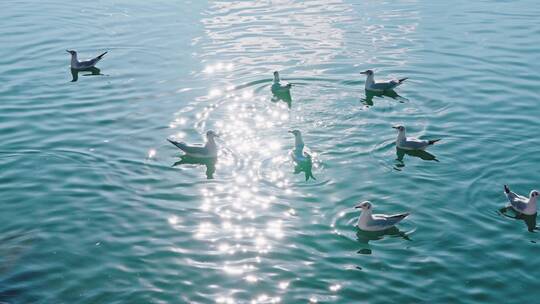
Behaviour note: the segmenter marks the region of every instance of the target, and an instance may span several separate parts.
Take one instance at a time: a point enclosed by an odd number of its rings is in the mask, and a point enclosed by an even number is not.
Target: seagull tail
[[[392,215],[387,218],[394,219],[400,219],[400,220],[405,218],[410,215],[410,212],[404,212],[406,213],[401,213]]]
[[[109,52],[107,51],[103,53],[96,57],[99,59],[102,59],[103,56]]]
[[[510,192],[510,190],[508,186],[506,185],[504,185],[504,190],[506,194],[509,194]]]
[[[428,143],[430,145],[432,145],[441,140],[442,139],[436,139],[434,140],[429,140]]]
[[[184,143],[180,142],[177,142],[167,138],[167,142],[168,140],[169,142],[177,147],[183,151],[184,149],[184,145],[185,147]]]
[[[399,84],[400,84],[409,78],[407,77],[403,78],[402,78],[398,80]]]

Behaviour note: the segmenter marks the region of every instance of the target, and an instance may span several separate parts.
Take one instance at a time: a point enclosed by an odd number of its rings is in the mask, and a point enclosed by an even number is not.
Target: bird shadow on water
[[[313,165],[311,157],[307,157],[307,160],[302,162],[294,162],[295,164],[294,170],[294,174],[298,174],[302,172],[304,172],[305,176],[305,181],[308,181],[311,177],[311,179],[316,180],[312,172],[312,169]]]
[[[281,101],[287,104],[288,109],[290,109],[292,105],[292,100],[291,93],[289,92],[273,92],[273,95],[271,99],[272,102],[276,103]]]
[[[505,207],[500,209],[499,210],[499,214],[503,216],[517,220],[523,221],[525,224],[529,232],[536,232],[534,231],[539,229],[536,225],[536,223],[537,213],[536,213],[532,215],[528,215],[515,212],[511,207]]]
[[[173,164],[172,167],[188,164],[189,165],[204,165],[206,168],[206,173],[207,179],[213,179],[213,176],[216,170],[216,168],[217,158],[199,158],[183,155],[181,159]]]
[[[372,251],[369,247],[369,242],[372,241],[382,240],[386,237],[400,237],[408,241],[412,241],[408,235],[404,232],[400,230],[396,227],[393,227],[383,231],[368,231],[358,230],[356,234],[357,239],[359,243],[365,247],[357,251],[358,254],[363,254],[368,255],[372,253]]]
[[[401,171],[402,168],[405,167],[404,156],[406,155],[414,157],[419,158],[426,161],[431,161],[440,162],[436,157],[436,156],[424,150],[407,150],[401,149],[396,147],[396,161],[399,162],[395,165],[394,169]]]
[[[95,67],[90,67],[92,68],[80,69],[76,69],[70,68],[71,72],[72,78],[71,82],[75,82],[79,79],[78,78],[79,73],[86,72],[90,72],[90,74],[84,74],[81,76],[105,76],[105,74],[101,74],[101,70],[100,69]]]
[[[373,98],[375,97],[379,97],[383,98],[385,97],[389,97],[392,99],[396,100],[401,103],[403,103],[408,100],[409,99],[407,99],[403,97],[393,90],[389,90],[381,92],[372,92],[374,91],[365,90],[365,98],[361,98],[361,102],[367,106],[372,106],[374,105]]]

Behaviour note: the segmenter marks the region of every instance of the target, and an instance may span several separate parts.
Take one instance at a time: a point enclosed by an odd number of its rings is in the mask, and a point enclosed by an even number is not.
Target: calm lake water
[[[526,223],[498,214],[506,199],[502,192],[504,182],[523,195],[539,186],[539,170],[540,4],[535,0],[507,1],[350,1],[346,0],[233,2],[177,1],[7,1],[2,4],[0,39],[0,303],[497,303],[536,303],[539,295],[540,236],[527,231]],[[378,213],[413,212],[399,227],[400,233],[378,236],[358,233],[354,226],[358,213],[353,207],[361,200],[372,200]],[[220,155],[214,171],[196,163],[173,166],[181,152],[165,140],[169,137],[188,142],[202,142],[208,128],[219,132]],[[443,139],[429,150],[438,161],[395,153],[395,124],[405,124],[410,135]],[[378,78],[410,77],[397,91],[402,97],[365,97],[363,69],[376,69]],[[289,153],[294,144],[289,129],[300,129],[313,156],[313,181],[295,173]],[[99,65],[103,76],[81,76],[72,83],[67,49],[77,49],[83,59],[109,51]],[[283,79],[294,84],[291,104],[271,98],[270,87],[273,70],[280,70]]]

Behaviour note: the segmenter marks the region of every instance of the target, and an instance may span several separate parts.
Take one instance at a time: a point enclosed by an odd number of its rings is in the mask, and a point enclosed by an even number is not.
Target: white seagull
[[[290,90],[292,86],[293,85],[289,83],[285,84],[281,84],[280,79],[280,77],[278,71],[275,71],[273,75],[274,75],[274,79],[271,88],[272,93],[277,94],[282,94],[290,92]]]
[[[441,140],[440,139],[430,140],[422,140],[412,137],[406,137],[405,130],[405,126],[395,126],[391,127],[398,130],[398,135],[396,140],[396,144],[398,148],[405,150],[424,150],[430,145],[432,145]]]
[[[522,214],[528,215],[532,215],[536,214],[537,210],[537,199],[540,193],[536,190],[532,190],[530,193],[529,198],[519,195],[511,191],[507,185],[504,185],[504,191],[509,201],[511,208],[515,211]]]
[[[315,180],[317,179],[313,176],[312,169],[312,156],[308,153],[304,151],[304,142],[302,138],[301,132],[298,130],[287,131],[295,136],[295,146],[292,152],[292,158],[296,165],[295,168],[295,174],[302,172],[304,172],[306,181],[308,181],[310,177]]]
[[[102,54],[94,58],[84,61],[79,61],[78,59],[77,52],[73,50],[67,50],[65,51],[71,54],[71,69],[81,70],[85,69],[89,69],[95,67],[96,63],[100,61],[107,52],[102,53]]]
[[[204,146],[190,146],[183,142],[178,142],[170,139],[166,139],[174,145],[184,152],[188,156],[196,158],[217,158],[217,146],[215,140],[216,137],[219,137],[214,131],[210,130],[206,133],[207,141]]]
[[[311,160],[311,156],[306,152],[303,151],[304,147],[304,143],[301,132],[298,130],[290,130],[292,131],[287,131],[295,136],[295,145],[292,156],[294,161],[298,163],[305,162],[309,160]]]
[[[376,82],[374,78],[374,72],[371,70],[367,70],[359,73],[367,75],[367,78],[365,84],[365,90],[370,91],[379,92],[390,91],[392,90],[403,83],[407,78],[402,78],[397,80],[393,80],[382,82]]]
[[[365,201],[354,207],[358,209],[362,209],[361,214],[358,219],[357,225],[361,230],[368,231],[383,231],[389,229],[393,227],[402,220],[410,214],[408,213],[403,213],[391,215],[377,214],[372,214],[372,205],[370,201]]]

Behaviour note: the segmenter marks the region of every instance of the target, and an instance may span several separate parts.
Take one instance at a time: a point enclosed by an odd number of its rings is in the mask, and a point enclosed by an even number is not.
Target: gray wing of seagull
[[[97,62],[99,62],[107,52],[105,52],[100,55],[92,59],[84,61],[80,61],[78,65],[79,70],[80,69],[84,69],[94,67]]]
[[[374,83],[374,84],[370,86],[370,89],[383,91],[390,90],[396,87],[399,83],[398,83],[394,81],[390,81],[392,82],[382,82]]]
[[[523,212],[525,211],[528,205],[528,198],[519,195],[511,191],[508,192],[510,193],[506,193],[506,194],[511,206],[518,211]]]
[[[400,85],[404,81],[409,78],[403,78],[398,80],[394,80],[383,82],[376,82],[369,87],[369,88],[373,90],[388,91],[393,89]]]
[[[417,150],[422,149],[428,146],[429,145],[429,141],[427,140],[421,140],[416,138],[408,137],[407,137],[403,143],[400,145],[405,148],[413,149]]]
[[[377,214],[373,214],[372,217],[373,217],[372,221],[370,221],[368,225],[374,227],[383,227],[390,228],[394,226],[401,221],[410,214],[407,212],[408,213],[403,213],[391,215]]]
[[[166,139],[174,145],[187,154],[198,155],[208,155],[209,153],[208,149],[206,146],[200,147],[202,146],[190,146],[182,142],[177,142],[170,139]]]

